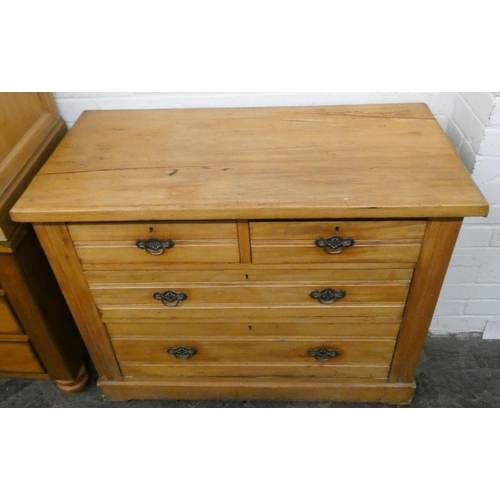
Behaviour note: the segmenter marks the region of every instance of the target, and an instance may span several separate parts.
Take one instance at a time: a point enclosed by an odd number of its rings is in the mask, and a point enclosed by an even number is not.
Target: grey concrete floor
[[[410,407],[421,408],[500,408],[500,341],[485,341],[475,336],[454,336],[452,337],[430,337],[426,344],[416,377],[417,389],[414,399]],[[115,403],[104,400],[96,386],[97,376],[93,373],[89,384],[85,390],[75,395],[67,395],[60,392],[53,382],[16,379],[0,379],[0,407],[7,408],[196,408],[365,408],[376,408],[387,406],[382,404],[295,403],[277,401],[273,402],[245,401],[157,401],[138,400],[123,403]]]

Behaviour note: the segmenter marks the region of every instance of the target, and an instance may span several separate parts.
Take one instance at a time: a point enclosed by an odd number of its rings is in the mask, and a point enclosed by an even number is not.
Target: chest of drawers
[[[99,388],[112,399],[153,398],[229,398],[384,402],[402,404],[410,402],[415,389],[414,375],[463,217],[487,215],[488,207],[426,105],[409,105],[216,110],[85,112],[11,212],[15,220],[33,223],[100,375]]]

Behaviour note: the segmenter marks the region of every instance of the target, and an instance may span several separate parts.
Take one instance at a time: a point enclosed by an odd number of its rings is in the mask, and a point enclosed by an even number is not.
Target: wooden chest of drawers
[[[414,375],[463,217],[487,215],[488,206],[425,105],[411,105],[225,110],[90,112],[83,115],[11,213],[15,220],[33,222],[99,373],[101,390],[111,398],[264,398],[296,400],[377,401],[399,404],[409,403],[415,390]]]

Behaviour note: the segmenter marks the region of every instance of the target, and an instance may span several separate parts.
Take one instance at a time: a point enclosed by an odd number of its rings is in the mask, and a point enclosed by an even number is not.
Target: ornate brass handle
[[[139,249],[143,249],[149,254],[153,256],[159,256],[164,254],[166,250],[173,248],[176,243],[169,239],[162,240],[157,238],[151,238],[147,240],[137,240],[136,245]]]
[[[320,238],[316,240],[315,245],[319,248],[324,248],[325,252],[331,255],[341,254],[345,249],[351,247],[355,245],[355,241],[351,238],[344,238],[337,236],[333,236],[328,238]]]
[[[314,357],[317,361],[325,362],[330,360],[341,355],[340,351],[333,349],[323,348],[318,349],[312,349],[308,351],[308,356]]]
[[[152,295],[154,299],[160,301],[167,307],[176,307],[179,305],[180,301],[184,301],[188,299],[188,295],[182,292],[167,291],[165,292],[156,292]]]
[[[179,348],[169,348],[167,351],[168,354],[175,357],[176,358],[181,360],[185,360],[189,359],[197,354],[198,354],[198,350],[195,348],[177,347]]]
[[[342,290],[335,290],[330,288],[325,290],[318,290],[311,292],[310,297],[316,300],[319,300],[320,303],[327,305],[335,303],[338,300],[342,299],[346,297],[346,292]]]

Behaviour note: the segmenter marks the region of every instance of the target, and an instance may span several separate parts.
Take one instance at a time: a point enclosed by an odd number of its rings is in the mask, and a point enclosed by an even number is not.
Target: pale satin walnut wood
[[[487,215],[489,207],[425,104],[400,105],[216,110],[113,111],[84,113],[11,213],[15,220],[33,223],[99,373],[99,386],[106,396],[118,400],[137,398],[228,398],[383,402],[408,405],[415,391],[414,375],[463,217]]]

